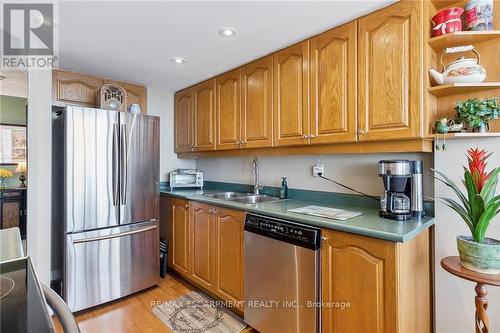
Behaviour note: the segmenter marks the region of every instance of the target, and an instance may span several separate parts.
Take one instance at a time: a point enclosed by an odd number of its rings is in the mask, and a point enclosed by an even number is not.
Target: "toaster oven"
[[[204,183],[203,177],[203,173],[195,169],[178,169],[170,173],[170,188],[190,188],[197,187],[202,188]]]

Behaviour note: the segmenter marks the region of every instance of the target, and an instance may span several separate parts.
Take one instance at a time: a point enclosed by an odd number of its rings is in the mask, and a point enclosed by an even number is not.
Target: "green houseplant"
[[[500,103],[498,98],[485,98],[481,99],[475,98],[470,98],[464,101],[455,102],[456,120],[457,122],[462,123],[474,130],[481,132],[486,132],[488,125],[488,121],[498,119],[500,115]]]
[[[440,198],[443,203],[455,211],[463,220],[470,230],[472,236],[457,236],[457,245],[462,265],[469,269],[488,274],[500,274],[500,241],[484,237],[491,221],[500,213],[500,195],[495,195],[500,167],[494,168],[491,172],[486,172],[487,159],[491,156],[485,150],[469,149],[467,153],[468,159],[468,168],[464,167],[464,177],[462,181],[467,193],[462,192],[456,184],[444,173],[434,170],[436,179],[451,188],[460,201],[449,198]]]

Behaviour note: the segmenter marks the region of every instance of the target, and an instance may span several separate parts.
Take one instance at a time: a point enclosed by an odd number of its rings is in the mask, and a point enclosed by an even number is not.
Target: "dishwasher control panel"
[[[318,228],[280,219],[254,214],[248,214],[245,223],[245,230],[280,240],[287,241],[302,246],[314,249],[319,248],[319,243],[320,229]]]

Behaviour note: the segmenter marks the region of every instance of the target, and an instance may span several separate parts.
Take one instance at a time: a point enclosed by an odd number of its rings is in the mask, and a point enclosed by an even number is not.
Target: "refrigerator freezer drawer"
[[[66,235],[66,251],[64,297],[71,311],[75,312],[125,296],[144,289],[159,283],[159,232],[157,220],[131,225],[111,228],[100,230]]]

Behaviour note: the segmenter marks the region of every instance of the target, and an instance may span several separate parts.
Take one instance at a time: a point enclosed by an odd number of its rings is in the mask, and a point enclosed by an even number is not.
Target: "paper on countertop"
[[[327,207],[311,205],[307,206],[288,210],[290,212],[320,217],[332,219],[343,221],[362,215],[361,212],[350,211],[346,210]]]

